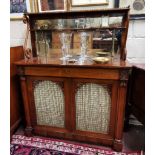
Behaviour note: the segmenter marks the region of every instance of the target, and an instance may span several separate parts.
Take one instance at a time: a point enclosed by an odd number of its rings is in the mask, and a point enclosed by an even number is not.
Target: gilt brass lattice
[[[102,85],[91,83],[85,83],[87,84],[83,84],[77,91],[75,99],[76,101],[76,129],[78,130],[95,132],[102,133],[107,133],[109,129],[110,114],[111,102],[111,98],[110,94],[111,88],[109,85]]]
[[[64,127],[64,95],[61,88],[57,83],[50,81],[37,81],[34,88],[34,97],[36,110],[37,120],[37,124],[40,125],[45,125],[57,127]]]

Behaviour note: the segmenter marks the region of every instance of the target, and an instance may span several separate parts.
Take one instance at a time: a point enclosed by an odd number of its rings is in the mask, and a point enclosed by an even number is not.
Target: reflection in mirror
[[[46,29],[50,29],[55,28],[58,24],[57,25],[57,20],[36,20],[34,25],[34,29],[38,30],[42,29],[40,30],[44,29],[42,30]]]
[[[91,18],[86,18],[85,23],[85,27],[87,28],[91,28],[91,23],[93,22]]]
[[[100,28],[101,27],[102,19],[98,17],[99,18],[90,18],[91,22],[91,28]]]
[[[122,25],[122,21],[123,17],[121,16],[119,17],[109,17],[109,26],[112,27],[121,27]]]
[[[78,29],[79,28],[83,28],[84,30],[86,23],[86,19],[84,18],[76,18],[78,19],[73,19],[74,23],[75,23],[75,27],[73,27]]]
[[[95,32],[93,34],[93,49],[95,49],[95,51],[99,52],[100,56],[102,53],[100,52],[103,52],[103,56],[106,51],[108,56],[109,55],[114,56],[115,54],[119,54],[119,50],[121,43],[121,34],[122,34],[121,30],[116,30],[104,29],[106,30]]]
[[[102,16],[102,21],[101,26],[104,27],[108,27],[109,25],[109,17],[107,16]]]
[[[57,28],[60,29],[64,28],[65,21],[63,20],[65,19],[58,19],[57,22]]]
[[[87,47],[85,53],[89,56],[97,56],[95,55],[102,56],[114,56],[119,53],[119,51],[121,44],[122,29],[107,29],[109,28],[95,31],[71,31],[67,32],[61,31],[53,31],[49,30],[43,31],[35,31],[35,35],[36,41],[35,40],[38,56],[45,56],[50,57],[52,53],[59,53],[60,57],[63,57],[61,56],[65,54],[63,52],[62,54],[62,49],[65,49],[67,54],[73,56],[82,54],[81,53],[81,40],[81,36],[82,32],[86,32],[89,36],[87,40]],[[62,35],[63,33],[67,35],[68,33],[69,37],[65,42],[65,39],[62,47]],[[68,20],[68,22],[72,23],[72,26],[77,26],[75,22],[75,20]],[[85,25],[89,26],[88,24]]]
[[[52,40],[51,36],[51,32],[49,31],[43,32],[45,31],[39,31],[35,33],[35,35],[36,41],[35,41],[37,52],[38,57],[47,57],[49,52],[49,49],[52,48],[51,40]]]
[[[38,30],[43,29],[43,30],[50,29],[82,29],[96,28],[113,27],[121,27],[122,23],[122,16],[117,17],[101,16],[103,17],[89,18],[85,18],[67,19],[59,19],[41,20],[36,20],[34,24],[34,29]]]

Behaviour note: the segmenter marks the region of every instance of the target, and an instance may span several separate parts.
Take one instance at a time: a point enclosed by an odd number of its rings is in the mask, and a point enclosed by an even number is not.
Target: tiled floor
[[[132,127],[131,125],[127,132],[124,132],[123,137],[123,143],[124,145],[123,150],[128,151],[133,150],[131,151],[136,150],[141,150],[145,151],[145,130],[144,126],[136,126],[132,125]]]

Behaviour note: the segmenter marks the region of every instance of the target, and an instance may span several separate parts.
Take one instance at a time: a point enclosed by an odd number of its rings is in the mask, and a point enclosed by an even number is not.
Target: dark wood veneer
[[[46,13],[29,13],[25,14],[25,21],[29,24],[31,36],[32,50],[34,58],[31,59],[27,61],[23,60],[16,62],[18,69],[18,73],[20,76],[24,106],[26,117],[26,123],[27,125],[25,130],[27,135],[37,134],[38,135],[50,136],[60,138],[72,140],[76,140],[84,142],[94,143],[113,146],[114,150],[121,151],[122,147],[122,137],[124,117],[126,95],[126,91],[128,76],[131,66],[125,61],[126,57],[126,42],[129,23],[129,8],[125,8],[123,9],[113,9],[91,10],[62,12]],[[82,64],[74,63],[64,62],[60,60],[61,55],[60,49],[55,50],[48,51],[52,53],[49,58],[44,61],[40,58],[35,58],[37,54],[35,44],[35,31],[33,27],[35,20],[46,19],[59,19],[57,18],[67,19],[93,17],[100,17],[103,15],[107,15],[111,17],[121,16],[123,17],[123,21],[120,29],[122,30],[120,42],[121,44],[118,52],[115,56],[111,58],[109,62],[105,64],[97,64],[90,60],[87,61]],[[81,86],[87,83],[93,83],[101,85],[108,85],[110,90],[111,103],[110,111],[110,115],[109,130],[105,133],[99,133],[87,131],[81,131],[77,130],[76,125],[76,107],[75,98],[77,90]],[[57,127],[45,125],[45,126],[37,124],[37,119],[35,107],[34,94],[34,87],[33,82],[39,80],[49,80],[55,82],[59,85],[62,90],[64,94],[65,116],[65,125],[62,129]],[[90,54],[95,54],[95,49],[89,49]],[[102,31],[102,28],[96,28],[92,31]],[[70,29],[66,31],[76,31],[76,29]],[[85,29],[85,31],[90,31],[90,29]],[[113,29],[114,27],[109,28],[107,29]]]
[[[122,138],[124,115],[124,111],[126,94],[126,90],[128,78],[128,74],[130,70],[131,66],[127,63],[123,62],[122,66],[113,65],[117,62],[111,62],[111,65],[105,64],[94,64],[74,65],[70,65],[52,64],[50,61],[50,64],[42,64],[34,58],[34,60],[30,60],[30,62],[25,62],[24,60],[16,62],[16,64],[20,70],[23,69],[24,71],[18,73],[21,77],[21,81],[22,91],[26,116],[27,127],[26,128],[26,134],[28,135],[37,134],[41,135],[67,139],[72,140],[76,140],[84,142],[96,143],[104,145],[113,145],[114,149],[118,151],[122,150]],[[111,89],[111,108],[110,117],[109,132],[105,134],[103,133],[97,133],[85,131],[80,131],[76,130],[76,126],[75,115],[76,111],[75,106],[75,95],[77,87],[85,83],[96,83],[100,85],[105,84],[109,85]],[[65,128],[60,128],[47,126],[43,126],[37,125],[35,107],[33,92],[33,81],[37,80],[50,80],[59,84],[64,93],[65,99]]]

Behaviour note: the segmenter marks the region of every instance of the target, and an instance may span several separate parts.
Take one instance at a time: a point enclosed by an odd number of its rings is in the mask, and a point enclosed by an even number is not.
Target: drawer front
[[[26,67],[25,70],[25,75],[42,76],[47,76],[60,77],[81,78],[87,78],[104,79],[109,79],[118,80],[119,78],[119,70],[113,69],[103,69],[93,68],[95,69],[89,68],[62,68],[46,67]]]

